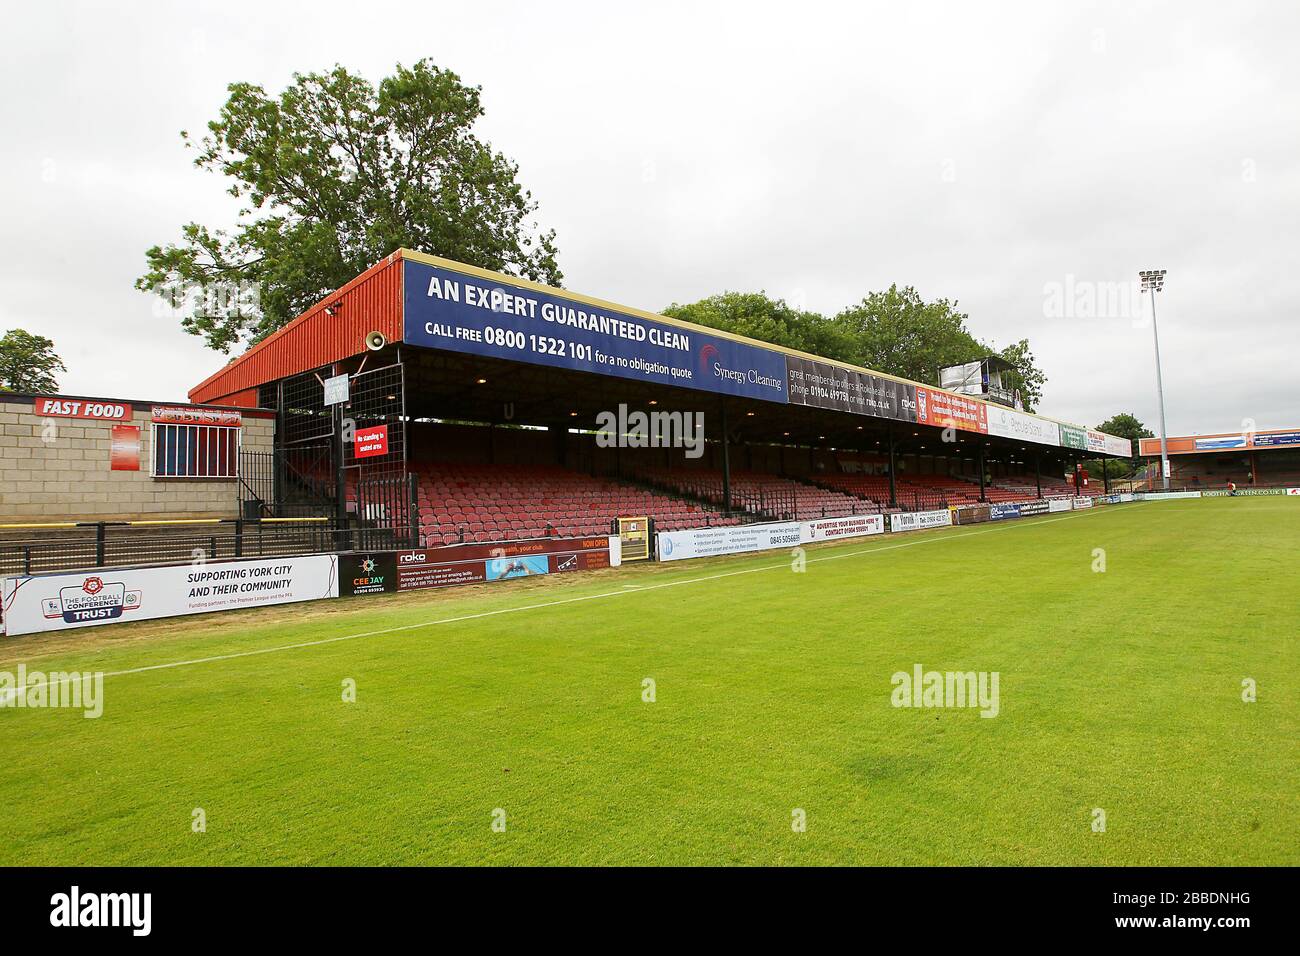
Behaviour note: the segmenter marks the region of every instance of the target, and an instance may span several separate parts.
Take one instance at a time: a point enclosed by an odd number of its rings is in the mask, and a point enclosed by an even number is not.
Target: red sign
[[[488,580],[486,562],[493,559],[520,558],[532,555],[547,556],[548,574],[609,567],[609,537],[593,536],[582,538],[552,539],[536,539],[502,542],[487,542],[399,552],[397,556],[397,591],[436,588],[459,584],[483,583]]]
[[[114,471],[140,471],[140,426],[116,424],[111,427],[111,448],[110,469]]]
[[[238,411],[187,406],[162,406],[154,405],[152,409],[152,419],[153,423],[203,425],[225,427],[239,427],[242,423],[242,416]]]
[[[44,417],[60,417],[112,421],[130,420],[133,411],[131,404],[90,399],[77,399],[46,397],[36,397],[33,404],[34,414]]]
[[[364,458],[381,456],[388,453],[388,429],[385,425],[356,430],[354,438],[354,458]]]
[[[962,430],[987,434],[987,409],[983,403],[967,397],[942,390],[917,386],[917,419],[919,423],[942,427],[952,427]]]

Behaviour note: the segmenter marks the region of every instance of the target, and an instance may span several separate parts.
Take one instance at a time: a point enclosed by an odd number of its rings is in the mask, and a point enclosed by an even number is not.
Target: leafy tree
[[[848,339],[838,327],[819,314],[794,308],[782,300],[773,300],[764,293],[725,292],[687,305],[674,304],[662,311],[664,315],[793,349],[833,358],[841,358],[850,351]]]
[[[138,288],[177,297],[178,291],[195,287],[255,288],[257,307],[247,308],[238,295],[226,295],[218,305],[211,295],[181,321],[184,327],[220,352],[261,339],[398,247],[412,247],[486,268],[557,285],[561,282],[553,231],[542,233],[533,219],[537,204],[518,182],[518,166],[475,136],[471,130],[483,112],[479,88],[464,86],[457,75],[422,59],[409,69],[400,66],[376,86],[338,66],[328,73],[295,74],[294,83],[274,98],[252,83],[232,83],[227,101],[199,143],[181,134],[197,152],[195,166],[230,177],[229,191],[242,205],[233,232],[191,222],[183,228],[180,243],[153,247],[146,252],[148,271],[135,282]]]
[[[1125,412],[1116,414],[1109,419],[1096,426],[1096,430],[1120,437],[1129,439],[1132,449],[1131,458],[1136,459],[1138,448],[1138,439],[1155,437],[1153,433],[1133,414]]]
[[[852,340],[853,361],[857,364],[928,383],[935,383],[939,367],[973,360],[981,354],[982,346],[970,335],[965,326],[966,315],[957,310],[956,303],[940,300],[930,303],[924,302],[914,288],[893,285],[887,291],[871,293],[859,303],[840,312],[833,320],[845,330]]]
[[[936,383],[938,369],[975,360],[995,353],[1015,365],[1015,370],[1004,377],[1004,387],[1020,390],[1024,409],[1032,412],[1041,398],[1046,377],[1036,364],[1027,340],[1022,339],[1000,351],[974,337],[965,325],[969,317],[958,309],[956,302],[942,299],[926,303],[911,286],[900,289],[894,284],[888,290],[870,294],[859,303],[839,313],[832,321],[841,325],[853,344],[853,356],[848,361],[925,383]]]
[[[997,353],[1017,367],[1004,380],[1010,388],[1020,388],[1025,409],[1032,411],[1040,398],[1046,377],[1037,366],[1026,339],[998,351],[971,335],[965,324],[968,316],[947,300],[924,302],[914,288],[894,285],[829,318],[817,313],[794,309],[781,300],[772,300],[762,293],[722,293],[688,305],[671,304],[664,314],[706,326],[927,383],[937,382],[937,369]]]
[[[54,349],[54,343],[46,337],[32,334],[22,329],[11,329],[0,340],[0,388],[22,393],[52,393],[58,391],[57,372],[66,372],[66,368]]]

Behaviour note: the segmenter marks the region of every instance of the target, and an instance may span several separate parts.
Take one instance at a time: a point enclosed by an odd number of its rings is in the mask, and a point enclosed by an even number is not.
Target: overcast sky
[[[669,4],[318,3],[26,4],[7,13],[5,55],[0,64],[0,330],[19,326],[51,337],[67,363],[66,393],[174,401],[225,362],[133,288],[149,245],[176,240],[182,223],[229,224],[235,209],[217,177],[194,169],[177,131],[202,129],[223,104],[227,83],[246,80],[278,92],[294,73],[343,65],[374,80],[424,56],[484,89],[481,135],[518,162],[546,226],[556,228],[566,287],[653,311],[725,290],[761,290],[829,314],[890,283],[913,284],[924,297],[958,299],[975,335],[1002,344],[1027,336],[1048,378],[1042,412],[1089,426],[1123,409],[1157,427],[1151,326],[1129,301],[1137,269],[1170,270],[1157,306],[1171,434],[1300,425],[1296,376],[1300,290],[1300,4],[1096,3]]]

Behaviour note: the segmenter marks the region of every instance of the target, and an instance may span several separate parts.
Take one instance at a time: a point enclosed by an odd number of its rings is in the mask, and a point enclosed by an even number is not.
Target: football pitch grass
[[[810,547],[801,573],[786,552],[569,575],[434,592],[354,599],[0,640],[0,670],[104,670],[104,713],[0,708],[0,864],[1076,864],[1192,865],[1300,863],[1300,684],[1295,631],[1300,620],[1300,500],[1267,497],[1156,502]],[[998,716],[984,719],[978,709],[893,707],[891,675],[924,670],[999,672]],[[1258,700],[1243,701],[1245,679],[1256,682]],[[356,702],[342,700],[347,680],[355,681]]]

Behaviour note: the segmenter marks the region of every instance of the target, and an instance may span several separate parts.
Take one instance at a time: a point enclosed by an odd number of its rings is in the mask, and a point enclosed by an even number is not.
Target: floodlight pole
[[[1163,286],[1164,269],[1157,272],[1142,274],[1142,284],[1151,295],[1153,337],[1155,358],[1160,425],[1161,471],[1163,490],[1167,492],[1170,488],[1170,471],[1168,462],[1166,421],[1157,323],[1156,316],[1155,293]]]

